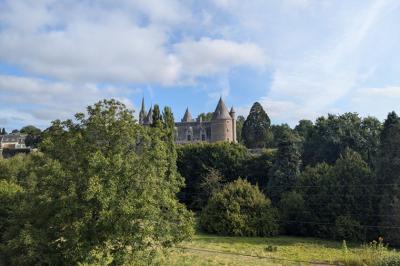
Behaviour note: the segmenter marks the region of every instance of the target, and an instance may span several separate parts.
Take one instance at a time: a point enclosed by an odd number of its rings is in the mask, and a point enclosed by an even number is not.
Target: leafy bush
[[[200,210],[205,206],[200,204],[204,202],[204,193],[201,187],[201,184],[205,176],[209,175],[210,169],[214,169],[218,171],[222,178],[228,182],[235,180],[240,176],[243,171],[243,163],[248,159],[249,155],[245,147],[239,144],[223,142],[211,143],[213,144],[200,143],[177,146],[178,159],[177,157],[177,165],[179,173],[185,178],[185,186],[179,195],[182,202],[183,202],[190,208],[196,210]]]
[[[253,186],[248,182],[240,178],[237,180],[228,184],[221,190],[213,194],[201,214],[200,221],[201,228],[207,232],[233,236],[269,236],[277,234],[278,230],[277,215],[277,210],[271,207],[270,200],[263,195],[257,186]]]
[[[336,239],[351,240],[358,240],[362,238],[362,227],[359,222],[355,220],[348,216],[338,216],[335,222],[335,235]]]

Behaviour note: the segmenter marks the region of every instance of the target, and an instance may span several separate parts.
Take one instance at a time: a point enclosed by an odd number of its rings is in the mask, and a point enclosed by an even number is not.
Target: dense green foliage
[[[300,176],[297,184],[294,190],[283,197],[280,203],[280,207],[283,211],[283,218],[286,231],[293,234],[355,240],[363,240],[373,233],[360,225],[371,225],[374,221],[374,200],[377,200],[373,190],[375,189],[373,176],[367,165],[358,153],[347,149],[344,154],[331,166],[325,163],[319,164],[314,167],[307,167]]]
[[[248,182],[239,178],[238,180],[228,184],[222,189],[213,193],[207,204],[201,213],[200,220],[201,228],[207,232],[223,235],[238,236],[270,236],[278,233],[277,212],[274,208],[272,208],[270,202],[258,188],[257,186],[253,186]]]
[[[27,135],[25,141],[26,146],[35,148],[38,147],[38,146],[42,140],[42,136],[41,135],[42,133],[40,129],[35,127],[35,126],[30,125],[22,128],[21,127],[20,133],[25,134]]]
[[[296,139],[290,134],[285,134],[281,139],[278,145],[278,149],[275,162],[273,166],[270,170],[269,177],[269,181],[267,187],[268,195],[274,203],[278,203],[281,198],[283,193],[292,190],[297,181],[297,179],[300,173],[300,154],[296,145]]]
[[[81,263],[100,265],[120,265],[132,263],[139,264],[149,264],[158,252],[190,237],[193,232],[193,216],[176,199],[176,194],[183,185],[183,180],[177,172],[175,163],[176,155],[171,133],[164,129],[170,127],[170,122],[164,121],[155,127],[144,128],[136,124],[132,114],[124,105],[112,100],[100,102],[88,108],[88,115],[76,114],[76,121],[54,121],[51,127],[47,130],[41,147],[42,153],[0,161],[0,200],[2,204],[0,211],[8,218],[1,221],[1,251],[10,265],[74,265]]]
[[[330,164],[334,163],[347,148],[357,151],[368,164],[372,167],[376,157],[379,145],[379,136],[381,128],[381,124],[377,119],[370,117],[362,119],[355,113],[347,113],[338,116],[329,114],[327,118],[323,117],[318,118],[313,129],[309,128],[305,136],[304,147],[304,152],[302,157],[304,165],[314,165],[317,163],[325,162]]]
[[[242,136],[244,144],[249,148],[264,148],[271,137],[272,136],[270,130],[269,130],[271,122],[267,114],[264,110],[260,103],[255,102],[251,108],[250,112],[248,116],[243,125],[242,132]]]
[[[393,112],[388,115],[388,116],[384,124],[381,136],[381,145],[379,151],[379,156],[377,174],[378,181],[380,185],[378,193],[382,194],[382,199],[379,206],[381,217],[380,224],[381,228],[381,232],[389,241],[400,245],[400,182],[400,118]]]
[[[242,143],[243,145],[243,138],[242,133],[243,127],[245,120],[245,118],[243,116],[239,115],[236,120],[236,125],[237,141],[238,143]]]
[[[177,165],[180,173],[185,179],[186,186],[179,195],[181,200],[189,207],[196,210],[201,209],[203,205],[200,204],[208,199],[204,199],[203,191],[200,185],[203,181],[204,177],[208,175],[211,169],[217,169],[226,182],[233,181],[239,177],[242,167],[242,163],[247,157],[247,150],[241,145],[222,142],[219,143],[211,144],[198,143],[200,144],[191,144],[177,147],[178,156]]]
[[[211,121],[213,114],[213,112],[210,112],[206,113],[202,113],[198,116],[203,120],[201,121]]]
[[[308,120],[301,120],[293,130],[287,125],[273,125],[269,129],[274,135],[269,145],[277,148],[276,152],[270,149],[260,154],[247,153],[237,145],[225,143],[205,145],[198,144],[179,147],[178,170],[184,176],[187,185],[185,196],[180,198],[193,209],[200,211],[214,190],[241,177],[260,187],[261,191],[270,197],[273,205],[279,209],[281,215],[280,228],[288,234],[329,238],[368,241],[381,235],[392,245],[399,245],[400,209],[400,194],[398,188],[400,184],[400,120],[395,113],[390,113],[383,127],[377,119],[371,117],[361,118],[352,112],[341,115],[330,115],[318,118],[314,123]],[[266,141],[261,136],[258,141]]]
[[[273,166],[274,154],[272,151],[266,151],[259,155],[251,155],[243,145],[223,142],[218,143],[208,144],[201,143],[178,146],[178,157],[177,162],[178,170],[185,179],[186,186],[179,195],[181,200],[190,208],[196,210],[200,210],[204,205],[208,198],[209,193],[205,193],[201,185],[205,178],[209,175],[210,171],[216,170],[221,177],[221,182],[225,183],[233,181],[241,176],[247,179],[253,184],[258,184],[262,190],[266,188],[268,171]]]

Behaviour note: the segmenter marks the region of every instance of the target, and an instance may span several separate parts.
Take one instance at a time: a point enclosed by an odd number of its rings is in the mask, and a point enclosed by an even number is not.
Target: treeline
[[[241,181],[237,185],[236,196],[241,195],[241,200],[230,200],[233,204],[226,206],[225,191],[236,180],[245,179],[254,186],[255,191],[260,190],[269,204],[267,215],[278,224],[280,233],[295,235],[364,241],[375,239],[380,235],[392,245],[400,245],[400,119],[394,112],[390,113],[383,124],[377,119],[372,117],[362,118],[354,112],[318,118],[315,122],[303,120],[293,129],[286,125],[271,126],[269,118],[260,105],[256,102],[243,124],[242,141],[247,147],[263,149],[262,154],[255,155],[239,144],[218,143],[214,144],[195,144],[178,147],[178,170],[185,177],[186,186],[179,195],[181,200],[190,208],[201,213],[203,230],[218,233],[205,218],[205,212],[211,217],[210,208],[219,213],[220,220],[227,212],[232,215],[225,221],[218,221],[228,227],[237,224],[236,230],[219,230],[223,234],[246,235],[246,230],[240,230],[247,218],[231,220],[232,216],[240,217],[248,212],[249,207],[246,201],[250,200],[240,193],[245,184]],[[278,233],[276,229],[270,226],[266,234]],[[211,208],[218,205],[220,209]]]

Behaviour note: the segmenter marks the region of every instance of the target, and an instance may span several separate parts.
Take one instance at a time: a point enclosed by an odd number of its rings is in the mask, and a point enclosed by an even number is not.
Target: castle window
[[[187,135],[187,140],[190,141],[191,141],[191,135]]]
[[[202,141],[205,141],[206,137],[205,139],[205,134],[202,134]]]

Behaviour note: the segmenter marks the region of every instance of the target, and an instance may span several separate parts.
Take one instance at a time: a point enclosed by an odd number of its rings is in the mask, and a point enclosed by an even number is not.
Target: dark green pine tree
[[[267,141],[270,134],[269,128],[271,123],[270,119],[267,114],[264,110],[260,103],[255,102],[252,107],[248,116],[243,125],[242,132],[242,137],[245,145],[249,148],[261,148],[265,147]]]
[[[300,171],[299,169],[301,160],[297,145],[296,146],[297,139],[291,134],[285,134],[281,139],[278,145],[278,149],[275,162],[269,173],[269,179],[267,189],[267,194],[271,199],[274,204],[278,203],[281,198],[283,193],[291,191],[296,184]]]
[[[152,116],[152,127],[160,127],[161,129],[162,123],[162,117],[159,106],[160,105],[156,104],[153,109]]]
[[[400,231],[398,228],[400,225],[400,119],[395,112],[391,112],[385,121],[381,135],[381,142],[379,152],[377,172],[377,178],[380,185],[379,187],[381,191],[378,191],[382,197],[380,203],[379,209],[381,213],[380,230],[381,235],[392,245],[400,245]]]
[[[1,133],[1,135],[6,135],[7,133],[5,129],[6,128],[2,128]]]

